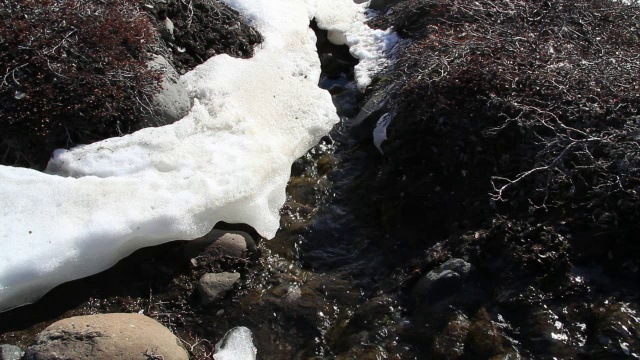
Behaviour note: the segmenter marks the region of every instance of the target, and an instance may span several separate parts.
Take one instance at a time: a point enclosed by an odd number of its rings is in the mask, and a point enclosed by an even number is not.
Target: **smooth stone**
[[[212,253],[223,256],[229,256],[234,257],[241,258],[245,257],[247,249],[247,243],[244,236],[240,234],[229,233],[225,233],[214,242],[206,248],[206,252]]]
[[[23,349],[17,346],[8,344],[3,344],[1,345],[0,346],[0,360],[20,360],[24,354],[25,353]]]
[[[35,344],[27,349],[24,359],[29,360],[68,359],[86,359],[99,360],[122,359],[168,359],[185,360],[189,359],[188,353],[181,345],[179,339],[160,323],[155,320],[143,315],[134,313],[113,313],[72,317],[56,322],[37,335]]]
[[[234,273],[225,272],[221,273],[208,273],[202,276],[198,284],[198,291],[200,295],[202,303],[206,305],[223,297],[228,291],[232,289],[235,283],[239,281],[240,277],[240,273]]]
[[[432,303],[443,299],[458,291],[462,286],[464,281],[473,269],[472,265],[461,259],[452,259],[427,273],[418,283],[414,289],[414,294],[418,300],[425,301]]]
[[[215,229],[206,235],[200,238],[191,241],[185,245],[184,250],[186,257],[193,258],[205,252],[220,256],[228,256],[242,258],[246,257],[247,252],[251,252],[256,250],[256,246],[252,237],[247,233],[240,231],[228,231]]]

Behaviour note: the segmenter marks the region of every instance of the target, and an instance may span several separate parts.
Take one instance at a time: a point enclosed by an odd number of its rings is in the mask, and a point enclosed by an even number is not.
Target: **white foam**
[[[309,27],[310,18],[317,17],[322,23],[328,7],[335,2],[343,4],[343,0],[276,0],[226,0],[230,5],[240,11],[265,37],[252,59],[237,59],[224,55],[216,56],[183,77],[195,102],[190,114],[176,123],[159,128],[144,129],[133,134],[55,153],[45,173],[27,169],[0,166],[0,202],[3,215],[0,219],[0,311],[34,301],[58,284],[102,271],[139,248],[178,239],[192,239],[204,235],[219,221],[249,224],[265,237],[273,237],[279,226],[279,209],[285,201],[285,189],[290,173],[291,164],[319,141],[339,119],[328,92],[318,88],[320,65],[315,46],[315,36]],[[357,11],[357,7],[347,7],[344,11]]]

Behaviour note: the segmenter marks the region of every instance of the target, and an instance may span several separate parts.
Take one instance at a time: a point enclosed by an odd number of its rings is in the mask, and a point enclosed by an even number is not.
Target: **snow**
[[[323,4],[317,8],[316,17],[318,27],[328,31],[328,40],[337,45],[349,45],[351,55],[360,60],[355,67],[355,76],[358,88],[362,91],[370,84],[373,76],[387,64],[388,60],[387,55],[399,40],[398,35],[390,29],[384,30],[370,28],[366,23],[367,19],[375,13],[367,11],[368,2],[357,4],[350,0],[332,0],[328,6],[328,1],[319,0],[318,4]]]
[[[216,353],[212,356],[216,360],[256,360],[257,349],[254,347],[251,331],[245,327],[235,327],[226,333],[222,340],[221,340],[215,345]]]
[[[0,202],[3,206],[0,221],[0,311],[33,302],[56,285],[105,270],[137,249],[178,239],[193,239],[206,235],[218,221],[249,224],[265,237],[272,238],[279,227],[279,209],[285,201],[285,191],[292,163],[318,142],[339,119],[328,92],[319,89],[320,64],[315,47],[315,37],[308,24],[315,16],[323,28],[344,34],[347,43],[362,60],[356,72],[360,86],[366,86],[372,74],[384,61],[381,51],[388,46],[380,32],[366,29],[364,8],[347,0],[225,0],[261,32],[265,39],[251,59],[237,59],[221,54],[182,76],[195,103],[189,115],[173,124],[158,128],[148,128],[129,135],[71,149],[56,151],[44,173],[28,169],[0,166]]]

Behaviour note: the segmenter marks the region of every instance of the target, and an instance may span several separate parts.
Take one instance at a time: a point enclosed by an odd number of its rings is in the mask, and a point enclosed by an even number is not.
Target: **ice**
[[[251,331],[245,327],[235,327],[226,333],[223,339],[218,342],[215,347],[216,353],[212,356],[216,360],[255,360],[257,351],[253,343]]]
[[[264,38],[252,59],[238,59],[223,55],[212,58],[183,77],[194,103],[189,115],[175,123],[158,128],[148,128],[129,135],[71,149],[56,151],[44,174],[28,169],[0,166],[0,299],[0,311],[33,302],[56,285],[105,270],[137,249],[178,239],[192,239],[205,235],[219,221],[249,224],[265,237],[272,238],[279,227],[279,209],[285,201],[285,189],[290,173],[291,164],[319,141],[339,119],[328,92],[319,89],[320,64],[315,47],[315,36],[308,25],[312,18],[334,29],[344,26],[344,19],[365,21],[363,8],[341,0],[225,0],[260,31]],[[361,37],[347,28],[345,37],[355,50],[358,44],[372,44],[371,34],[363,31]],[[325,16],[331,16],[333,3],[352,15],[325,21]],[[371,76],[361,74],[376,67],[368,65],[356,72],[362,79]],[[369,52],[378,56],[375,49],[363,48],[355,52]]]

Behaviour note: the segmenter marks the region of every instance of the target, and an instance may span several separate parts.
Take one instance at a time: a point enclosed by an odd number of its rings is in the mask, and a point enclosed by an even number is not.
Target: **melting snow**
[[[315,16],[320,27],[331,31],[334,40],[342,37],[361,61],[356,70],[359,86],[363,89],[384,60],[383,53],[396,38],[392,33],[369,29],[364,23],[366,17],[364,7],[347,0],[225,0],[228,4],[240,11],[265,37],[252,59],[236,59],[225,55],[215,56],[183,77],[195,102],[190,114],[176,123],[159,128],[148,128],[129,135],[55,153],[44,173],[28,169],[0,166],[0,202],[3,206],[0,222],[0,311],[34,301],[58,284],[102,271],[139,248],[178,239],[193,239],[204,235],[219,221],[250,224],[265,237],[273,237],[279,225],[278,211],[285,200],[285,190],[292,162],[317,143],[339,119],[328,92],[319,88],[320,65],[315,46],[315,37],[308,24]]]

